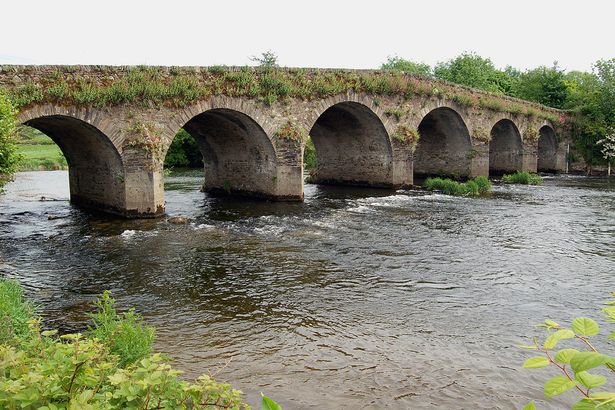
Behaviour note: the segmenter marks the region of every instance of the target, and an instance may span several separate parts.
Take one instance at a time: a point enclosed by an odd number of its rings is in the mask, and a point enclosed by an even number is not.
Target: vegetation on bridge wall
[[[45,66],[37,67],[1,66],[0,71],[0,86],[6,89],[15,105],[21,107],[42,102],[83,105],[108,106],[132,103],[150,105],[186,106],[204,98],[219,95],[255,98],[268,105],[289,98],[314,99],[327,97],[351,91],[368,93],[376,95],[400,95],[406,98],[421,96],[450,99],[462,105],[545,118],[558,124],[562,113],[540,105],[421,76],[389,70],[374,71],[301,69],[261,67],[247,67],[237,68],[225,67],[193,68],[165,67],[107,67],[101,66],[87,67],[73,66],[59,67]]]

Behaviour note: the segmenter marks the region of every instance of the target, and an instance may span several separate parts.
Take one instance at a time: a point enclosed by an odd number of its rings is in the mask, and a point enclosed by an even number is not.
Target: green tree
[[[264,52],[259,56],[251,56],[249,60],[256,62],[259,66],[269,68],[278,67],[278,57],[273,51],[269,50]]]
[[[524,99],[537,102],[555,108],[565,108],[569,94],[569,89],[565,80],[566,78],[564,71],[559,67],[555,61],[552,67],[547,67],[543,66],[525,72],[520,75],[516,84],[516,88],[513,92],[515,96]]]
[[[575,149],[580,153],[587,164],[588,173],[593,165],[606,163],[605,159],[598,141],[604,139],[615,126],[615,59],[596,61],[592,74],[574,71],[565,75],[565,83],[568,89],[568,98],[565,107],[577,113],[577,117],[574,126]]]
[[[423,63],[419,63],[404,59],[397,56],[389,56],[386,62],[381,65],[381,69],[385,70],[389,70],[400,71],[407,73],[420,75],[425,76],[432,76],[432,68],[427,64]]]
[[[166,154],[164,166],[168,168],[173,167],[203,168],[203,160],[201,152],[195,140],[188,132],[183,129],[181,129],[174,138]]]
[[[15,137],[16,133],[16,111],[11,102],[5,95],[0,92],[0,188],[11,179],[11,175],[17,170],[17,166],[20,159],[16,149]]]
[[[464,85],[496,93],[504,93],[509,86],[506,84],[508,80],[504,72],[497,70],[490,59],[481,57],[475,53],[468,53],[466,52],[447,62],[438,63],[434,69],[434,73],[437,78]]]

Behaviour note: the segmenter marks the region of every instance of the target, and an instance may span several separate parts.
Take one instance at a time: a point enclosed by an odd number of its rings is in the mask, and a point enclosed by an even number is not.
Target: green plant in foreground
[[[524,362],[523,367],[532,369],[550,367],[556,369],[558,375],[547,380],[544,385],[544,396],[548,398],[560,395],[573,389],[582,398],[572,406],[572,410],[615,410],[615,392],[603,391],[594,391],[607,383],[607,377],[601,374],[589,373],[594,369],[598,370],[601,368],[611,374],[615,372],[615,358],[606,354],[600,353],[590,338],[600,333],[600,325],[591,318],[579,317],[572,320],[570,328],[563,327],[554,321],[548,319],[538,326],[546,328],[547,336],[542,344],[535,338],[532,345],[521,345],[517,347],[536,351],[542,354],[529,358]],[[612,299],[602,311],[606,314],[609,323],[615,323],[615,299]],[[576,343],[577,349],[568,347],[557,350],[559,343],[567,340]],[[523,408],[529,410],[537,408],[532,402]],[[615,331],[608,336],[608,340],[615,340]],[[610,294],[615,297],[615,292]]]
[[[536,174],[527,172],[520,172],[518,171],[512,174],[505,174],[502,178],[502,182],[508,184],[514,184],[537,185],[542,185],[543,181],[542,177]]]
[[[109,348],[110,352],[119,357],[119,367],[125,367],[138,361],[151,354],[155,332],[153,327],[145,325],[141,316],[132,309],[120,315],[114,307],[115,303],[109,291],[105,291],[101,297],[95,303],[97,308],[96,312],[88,314],[94,325],[88,329],[87,336],[101,340]]]
[[[427,178],[423,186],[428,190],[433,191],[440,191],[444,194],[458,196],[476,196],[483,195],[491,191],[492,185],[488,178],[484,176],[480,176],[466,182],[460,182],[446,178]]]
[[[143,347],[150,349],[153,338],[153,329],[144,325],[141,318],[132,311],[119,316],[114,307],[115,302],[107,291],[96,301],[97,311],[91,314],[94,324],[86,335],[74,334],[58,336],[55,330],[41,331],[41,320],[35,313],[31,303],[24,299],[21,287],[14,281],[0,278],[0,408],[10,410],[22,409],[57,410],[88,409],[116,410],[125,409],[250,409],[242,400],[242,393],[227,384],[217,382],[207,375],[201,376],[193,382],[179,380],[181,372],[171,367],[166,356],[159,353],[145,354]],[[281,410],[280,406],[269,398],[262,395],[262,409]],[[138,358],[121,365],[124,357]]]
[[[22,289],[17,282],[10,280],[0,280],[0,344],[12,345],[30,336],[30,330],[28,324],[34,317],[35,312],[32,303],[24,299]]]

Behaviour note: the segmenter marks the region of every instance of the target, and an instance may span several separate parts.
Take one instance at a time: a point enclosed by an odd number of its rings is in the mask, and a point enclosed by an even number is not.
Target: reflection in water
[[[547,317],[563,322],[580,313],[595,316],[601,293],[613,289],[612,269],[615,258],[615,186],[602,179],[563,177],[548,179],[543,187],[500,186],[491,198],[469,199],[420,192],[307,187],[305,203],[278,203],[212,198],[198,191],[200,174],[186,173],[167,178],[167,213],[190,216],[190,225],[170,225],[163,220],[127,221],[83,212],[69,207],[66,172],[20,173],[0,201],[0,272],[19,279],[42,307],[50,324],[68,331],[83,329],[88,302],[105,289],[111,289],[121,306],[135,306],[158,330],[158,349],[171,353],[189,376],[218,371],[217,378],[244,390],[253,404],[262,390],[290,409],[323,408],[515,408],[532,399],[541,402],[544,373],[519,370],[526,354],[511,347],[536,333],[532,324]],[[560,408],[566,397],[540,407]],[[57,201],[40,201],[41,196]]]

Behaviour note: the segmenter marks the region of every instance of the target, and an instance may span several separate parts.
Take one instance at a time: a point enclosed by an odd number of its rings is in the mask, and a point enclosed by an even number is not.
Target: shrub
[[[464,183],[445,178],[429,178],[425,181],[424,186],[427,190],[434,191],[439,191],[447,195],[462,196],[475,196],[487,194],[491,189],[491,183],[486,177],[482,176],[483,177],[477,177]]]
[[[97,311],[87,315],[93,320],[93,326],[88,329],[87,335],[103,342],[108,348],[111,353],[119,357],[119,367],[125,367],[138,361],[151,354],[154,337],[154,328],[150,326],[145,325],[141,317],[132,309],[120,315],[115,308],[115,300],[111,297],[110,292],[106,291],[103,294],[95,303]]]
[[[18,155],[17,151],[15,138],[16,134],[16,111],[8,98],[0,92],[0,188],[11,178],[11,174],[15,172],[21,157]]]
[[[181,129],[174,138],[166,154],[164,166],[167,167],[180,167],[203,168],[203,159],[201,151],[193,137],[185,130]]]
[[[600,333],[600,325],[591,318],[579,317],[572,320],[570,328],[564,327],[553,321],[548,319],[538,326],[546,329],[547,335],[543,343],[535,337],[531,345],[521,345],[517,347],[538,352],[540,355],[529,358],[524,362],[523,367],[531,369],[548,367],[554,369],[558,375],[551,378],[544,383],[544,397],[549,398],[560,395],[571,390],[575,391],[581,399],[571,407],[575,410],[606,410],[615,408],[615,393],[607,391],[594,391],[607,383],[607,378],[603,374],[589,373],[595,369],[600,373],[602,368],[612,375],[615,371],[615,358],[599,352],[594,341],[589,340]],[[611,324],[615,322],[615,300],[611,300],[603,310]],[[565,341],[576,342],[575,348],[562,348],[556,349],[560,343]],[[533,403],[529,403],[524,409],[536,409]],[[615,339],[615,331],[608,336],[608,340]],[[615,292],[610,294],[615,297]]]
[[[167,362],[166,356],[159,353],[148,354],[128,365],[122,366],[122,353],[133,348],[120,350],[120,355],[114,354],[112,348],[120,345],[119,340],[126,341],[141,337],[148,341],[140,345],[151,345],[154,330],[144,325],[141,319],[131,311],[123,315],[118,315],[114,308],[114,301],[107,291],[96,302],[98,309],[92,316],[95,328],[88,331],[88,335],[70,334],[57,337],[57,331],[40,331],[41,319],[36,316],[30,302],[23,299],[21,287],[14,281],[0,279],[0,366],[0,409],[38,409],[42,410],[97,409],[111,410],[132,409],[250,409],[242,400],[242,393],[227,384],[218,383],[208,376],[202,375],[195,382],[179,381],[180,371],[173,369]],[[281,409],[277,403],[263,395],[262,408],[277,410]],[[128,333],[130,337],[117,337],[128,328],[132,329]]]
[[[479,194],[485,194],[491,191],[492,187],[492,185],[489,179],[485,176],[479,176],[473,179],[473,181],[477,184],[478,188]]]
[[[540,185],[543,183],[543,179],[538,175],[533,173],[525,172],[517,172],[516,173],[503,175],[502,182],[508,184],[515,184],[536,185]]]

